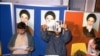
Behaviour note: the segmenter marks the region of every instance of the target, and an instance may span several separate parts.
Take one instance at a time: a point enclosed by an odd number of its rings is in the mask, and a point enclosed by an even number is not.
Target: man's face
[[[25,33],[25,29],[17,29],[17,33],[20,34],[24,34]]]
[[[58,35],[61,33],[57,31],[56,32],[55,30],[55,34]]]
[[[93,26],[95,21],[93,17],[89,17],[88,21],[87,22],[88,26]]]
[[[46,22],[49,22],[50,20],[54,20],[54,17],[51,15],[47,15],[46,20]]]
[[[21,21],[25,23],[27,23],[29,19],[28,18],[27,14],[25,14],[23,13],[20,18],[21,18]]]

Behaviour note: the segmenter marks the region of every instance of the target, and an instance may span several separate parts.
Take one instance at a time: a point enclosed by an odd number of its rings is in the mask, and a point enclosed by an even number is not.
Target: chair
[[[71,49],[71,56],[75,56],[73,55],[79,50],[85,53],[87,53],[86,48],[86,44],[84,43],[73,43]]]

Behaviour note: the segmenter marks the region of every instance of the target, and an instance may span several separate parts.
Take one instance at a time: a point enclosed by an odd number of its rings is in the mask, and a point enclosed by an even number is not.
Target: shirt
[[[28,52],[24,50],[28,47],[28,41],[26,33],[22,35],[18,34],[16,39],[14,48],[18,49],[14,51],[13,54],[27,54]]]

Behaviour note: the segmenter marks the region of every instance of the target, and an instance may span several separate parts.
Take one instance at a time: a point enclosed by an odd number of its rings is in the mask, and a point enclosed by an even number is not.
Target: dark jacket
[[[47,42],[46,55],[53,55],[66,56],[66,49],[65,44],[70,41],[71,37],[71,32],[68,30],[67,30],[63,32],[62,33],[58,38],[54,35],[56,34],[51,34],[46,31],[42,31],[42,39],[46,42]]]
[[[32,35],[31,36],[28,32],[27,34],[28,38],[27,36],[28,42],[28,47],[31,47],[32,48],[31,51],[34,50],[34,41]],[[18,34],[14,34],[11,38],[9,44],[8,43],[8,48],[13,47],[14,47],[16,39]]]

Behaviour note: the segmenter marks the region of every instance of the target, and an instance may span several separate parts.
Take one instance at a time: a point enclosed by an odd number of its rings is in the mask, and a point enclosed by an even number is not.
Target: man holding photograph
[[[68,43],[71,39],[71,33],[69,29],[67,28],[66,24],[62,24],[60,25],[61,29],[60,31],[60,28],[55,28],[58,29],[58,30],[51,31],[55,34],[51,34],[50,31],[47,30],[48,26],[45,24],[46,25],[42,25],[42,29],[41,34],[42,34],[42,38],[47,44],[46,52],[46,56],[54,55],[61,56],[66,56],[66,43]]]

